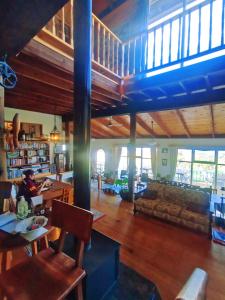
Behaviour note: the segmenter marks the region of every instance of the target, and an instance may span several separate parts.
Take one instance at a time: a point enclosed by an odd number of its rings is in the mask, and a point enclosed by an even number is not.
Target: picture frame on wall
[[[162,159],[162,166],[167,166],[167,159]]]
[[[168,153],[168,148],[162,148],[162,153]]]

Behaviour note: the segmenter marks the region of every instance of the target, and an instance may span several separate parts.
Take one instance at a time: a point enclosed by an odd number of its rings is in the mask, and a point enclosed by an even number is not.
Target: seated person
[[[22,183],[19,188],[19,190],[17,196],[18,201],[20,197],[23,196],[24,196],[25,200],[29,202],[27,203],[30,203],[30,198],[36,196],[40,195],[42,191],[42,187],[43,189],[48,183],[48,179],[43,181],[41,184],[39,184],[33,179],[35,178],[34,171],[30,169],[27,170],[22,173],[26,176],[25,177],[22,182]]]

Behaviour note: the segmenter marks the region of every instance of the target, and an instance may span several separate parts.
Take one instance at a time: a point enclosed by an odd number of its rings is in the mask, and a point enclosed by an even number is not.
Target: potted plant
[[[119,193],[122,199],[122,200],[131,201],[132,198],[128,189],[129,188],[124,187],[126,188],[121,188],[121,189]]]

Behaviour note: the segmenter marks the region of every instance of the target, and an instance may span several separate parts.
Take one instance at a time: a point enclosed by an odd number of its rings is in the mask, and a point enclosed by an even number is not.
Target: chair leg
[[[80,282],[75,289],[76,300],[83,300],[83,293],[82,282]]]
[[[2,253],[1,264],[1,273],[5,272],[6,270],[10,268],[12,258],[12,254],[11,251],[7,251]]]

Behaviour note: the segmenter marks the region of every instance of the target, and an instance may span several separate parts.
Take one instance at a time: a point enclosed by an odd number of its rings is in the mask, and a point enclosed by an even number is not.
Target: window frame
[[[199,163],[197,164],[214,165],[215,167],[215,172],[213,188],[218,188],[218,182],[217,184],[218,176],[218,166],[224,166],[225,168],[225,163],[219,163],[218,160],[219,152],[221,151],[225,151],[224,149],[214,150],[216,149],[208,149],[194,148],[196,149],[185,148],[181,147],[183,148],[178,148],[178,152],[180,150],[191,150],[191,161],[183,160],[177,160],[177,166],[179,162],[191,163],[191,169],[190,184],[193,184],[193,170],[194,164]],[[195,151],[214,151],[214,161],[210,161],[198,160],[195,159]]]

